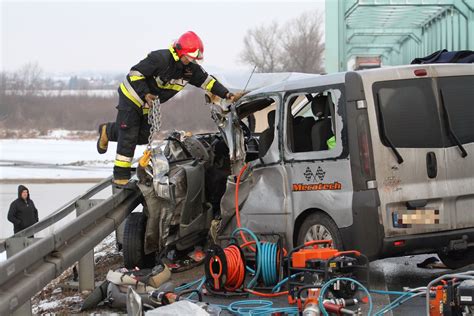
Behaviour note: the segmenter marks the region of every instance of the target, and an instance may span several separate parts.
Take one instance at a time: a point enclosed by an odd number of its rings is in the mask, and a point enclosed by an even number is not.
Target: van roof
[[[345,83],[345,74],[348,72],[341,72],[327,75],[311,75],[305,78],[300,79],[283,81],[278,83],[269,85],[252,91],[246,95],[243,99],[245,99],[263,94],[314,87],[341,83]],[[458,72],[463,73],[469,73],[474,74],[474,64],[426,64],[422,65],[419,64],[415,65],[411,65],[393,66],[355,71],[360,74],[362,78],[367,77],[375,77],[379,78],[385,73],[393,75],[393,71],[397,72],[421,68],[427,69],[429,73],[436,69],[436,73],[447,75],[456,75]]]

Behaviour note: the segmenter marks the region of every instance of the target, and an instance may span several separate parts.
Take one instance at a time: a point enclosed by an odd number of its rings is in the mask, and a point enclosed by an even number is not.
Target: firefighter
[[[119,94],[118,111],[116,121],[99,125],[99,138],[97,142],[97,150],[101,155],[107,151],[109,140],[118,142],[114,168],[114,185],[121,187],[127,187],[131,174],[131,166],[136,144],[147,144],[151,126],[148,123],[148,113],[154,100],[158,99],[160,103],[164,103],[184,88],[187,83],[200,87],[224,99],[233,100],[235,96],[212,76],[206,73],[198,63],[203,59],[204,48],[201,39],[193,31],[187,31],[167,49],[153,51],[131,69],[126,78],[120,85],[118,90]]]

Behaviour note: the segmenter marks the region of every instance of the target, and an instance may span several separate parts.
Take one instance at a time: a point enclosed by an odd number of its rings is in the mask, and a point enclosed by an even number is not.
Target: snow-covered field
[[[96,141],[92,140],[80,140],[60,139],[61,134],[57,132],[56,138],[32,139],[0,139],[0,180],[5,179],[59,179],[96,178],[104,178],[111,175],[116,148],[116,143],[110,143],[107,153],[103,155],[99,155],[96,150]],[[140,156],[146,147],[138,146],[136,150],[136,157]]]

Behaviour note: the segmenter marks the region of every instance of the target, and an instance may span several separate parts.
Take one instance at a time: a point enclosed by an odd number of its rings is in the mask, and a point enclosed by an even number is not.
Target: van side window
[[[456,77],[442,77],[438,79],[438,86],[442,93],[443,100],[449,115],[450,122],[454,133],[462,144],[470,143],[474,142],[474,127],[472,126],[474,121],[474,108],[473,104],[474,100],[474,76],[458,76]],[[452,139],[450,139],[449,146],[454,146],[455,144]]]
[[[288,120],[289,130],[289,148],[294,152],[305,152],[330,150],[334,148],[336,143],[335,129],[336,125],[333,119],[335,111],[333,96],[330,90],[314,93],[303,93],[292,96],[289,101],[289,106],[291,107],[290,116]]]
[[[443,147],[443,140],[441,132],[441,128],[436,101],[432,86],[432,79],[428,78],[424,79],[397,80],[393,81],[377,82],[373,86],[374,99],[378,116],[379,132],[382,143],[387,147],[390,141],[394,147],[403,148],[439,148]]]

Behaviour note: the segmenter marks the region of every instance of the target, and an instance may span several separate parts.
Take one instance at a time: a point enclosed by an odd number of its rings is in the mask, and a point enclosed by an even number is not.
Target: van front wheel
[[[132,269],[136,267],[141,268],[150,268],[154,266],[155,259],[154,254],[144,254],[144,241],[147,218],[143,212],[136,212],[128,215],[125,221],[123,241],[123,248],[124,266],[128,269]]]
[[[328,216],[322,213],[314,213],[305,218],[299,230],[297,241],[297,245],[301,245],[306,242],[312,240],[332,240],[334,249],[343,250],[342,238],[335,222]]]
[[[454,269],[458,269],[468,265],[474,263],[474,248],[472,247],[462,251],[455,251],[446,253],[442,252],[439,252],[438,255],[441,261],[449,268]]]

